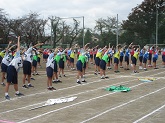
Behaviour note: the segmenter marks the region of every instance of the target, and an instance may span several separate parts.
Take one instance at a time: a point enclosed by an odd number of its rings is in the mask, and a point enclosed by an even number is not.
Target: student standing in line
[[[23,61],[24,59],[23,64],[23,86],[22,87],[26,89],[29,87],[35,87],[30,83],[31,75],[32,61],[33,55],[32,57],[32,52],[33,48],[37,47],[38,46],[43,45],[43,43],[38,43],[40,44],[37,44],[29,48],[28,49],[28,50],[24,52],[24,54]],[[28,86],[26,86],[25,81],[25,80],[27,76]]]
[[[139,53],[139,48],[137,48],[136,51],[135,51],[133,56],[132,57],[132,65],[133,73],[138,73],[136,69],[136,66]]]
[[[110,59],[109,60],[110,56],[110,53],[109,52],[110,48],[108,49],[107,50],[104,54],[100,62],[100,71],[101,79],[109,78],[109,77],[105,75],[106,67],[107,62],[108,63]]]
[[[165,68],[165,47],[162,51],[162,60],[163,68]]]
[[[17,45],[17,49],[16,53],[14,57],[10,63],[7,69],[7,81],[5,89],[5,99],[8,99],[9,101],[10,97],[8,93],[10,84],[12,83],[14,84],[15,94],[17,96],[23,96],[23,94],[18,91],[18,72],[20,67],[22,67],[22,59],[20,55],[20,37],[19,35]]]
[[[157,65],[156,67],[156,62],[158,59],[158,48],[157,46],[154,52],[153,59],[153,67],[154,69],[158,69]]]
[[[9,47],[12,42],[10,41],[6,49],[6,51],[5,55],[2,60],[1,67],[2,76],[0,77],[2,77],[1,81],[1,85],[5,86],[4,79],[5,79],[5,75],[7,71],[7,69],[9,65],[12,60],[13,56],[12,57],[12,52],[10,50],[11,48],[15,46],[16,45],[14,45],[9,48]]]
[[[50,90],[57,90],[52,86],[52,82],[54,71],[54,64],[55,60],[54,59],[54,55],[56,51],[56,49],[53,53],[53,51],[49,51],[52,53],[50,53],[48,58],[47,61],[46,66],[47,80],[47,89]]]
[[[144,55],[143,56],[143,68],[146,72],[147,68],[147,62],[149,55],[148,49],[144,49],[145,51]]]

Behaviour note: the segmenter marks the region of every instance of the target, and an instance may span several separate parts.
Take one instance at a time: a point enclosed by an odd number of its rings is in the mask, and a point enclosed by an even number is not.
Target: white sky
[[[119,21],[127,19],[127,17],[131,11],[131,9],[142,3],[143,0],[0,0],[0,8],[4,9],[6,13],[8,13],[11,19],[12,18],[17,18],[27,14],[31,12],[36,12],[41,15],[39,16],[42,18],[46,18],[51,16],[64,17],[77,17],[84,16],[85,20],[85,27],[94,27],[95,25],[95,20],[100,19],[98,18],[116,17],[117,13],[118,14],[119,18]]]

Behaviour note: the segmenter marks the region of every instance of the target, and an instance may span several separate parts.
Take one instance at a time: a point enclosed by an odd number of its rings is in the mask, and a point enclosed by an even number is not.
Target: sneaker
[[[31,80],[36,80],[33,78],[31,78]]]
[[[155,67],[154,69],[160,69],[156,67]]]
[[[46,89],[51,90],[51,88],[49,87]]]
[[[10,96],[8,95],[6,95],[5,98],[6,100],[10,100]]]
[[[133,73],[140,73],[137,71],[133,71]]]
[[[144,67],[144,71],[147,71],[146,67],[145,69]]]
[[[81,81],[84,82],[88,82],[85,80]]]
[[[28,86],[24,85],[23,84],[22,88],[28,89]]]
[[[119,73],[121,71],[114,71],[115,73]]]
[[[52,90],[57,90],[53,87],[49,88]]]
[[[104,77],[107,79],[110,77],[106,76]]]
[[[120,68],[123,68],[123,66],[120,66]]]
[[[56,82],[63,82],[60,80],[56,80]]]
[[[105,77],[101,77],[101,79],[105,79]]]
[[[39,75],[37,72],[36,75]]]
[[[76,83],[81,84],[81,82],[79,81]]]
[[[34,72],[32,75],[35,76]]]
[[[63,76],[66,77],[65,73]]]
[[[24,94],[20,93],[17,94],[16,92],[15,95],[16,96],[20,97],[18,96],[24,96]]]
[[[96,71],[94,74],[97,75]]]
[[[5,83],[1,83],[2,86],[5,86]]]
[[[58,76],[61,77],[61,75]]]
[[[29,84],[28,83],[28,87],[35,87],[33,85]]]

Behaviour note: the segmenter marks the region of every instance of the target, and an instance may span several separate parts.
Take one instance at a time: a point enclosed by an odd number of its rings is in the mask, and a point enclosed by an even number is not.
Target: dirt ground
[[[114,73],[113,66],[111,70],[107,70],[106,72],[110,79],[100,79],[100,75],[94,75],[94,65],[90,64],[88,70],[87,68],[85,78],[88,83],[82,83],[81,85],[76,83],[76,70],[72,71],[68,68],[65,69],[66,77],[59,78],[62,80],[62,83],[53,83],[53,86],[58,90],[52,91],[47,90],[46,84],[46,80],[45,63],[42,63],[42,68],[37,68],[40,75],[32,76],[36,79],[31,81],[32,85],[35,87],[27,89],[22,88],[22,69],[19,73],[19,91],[25,95],[21,97],[15,97],[15,92],[11,84],[9,92],[11,99],[10,101],[4,99],[4,87],[0,85],[0,122],[5,123],[60,123],[138,123],[165,123],[165,116],[164,118],[165,111],[165,68],[162,68],[161,61],[159,61],[158,64],[159,69],[148,68],[148,71],[140,70],[138,69],[139,73],[133,73],[132,70],[125,71],[123,68],[119,68],[120,73]],[[68,98],[71,97],[78,97],[71,102],[67,102],[39,108],[32,110],[31,109],[44,105],[47,99]],[[119,92],[107,91],[104,89],[112,85],[116,86],[123,85],[132,89],[130,92]],[[153,82],[144,82],[137,80],[140,78],[154,78]]]

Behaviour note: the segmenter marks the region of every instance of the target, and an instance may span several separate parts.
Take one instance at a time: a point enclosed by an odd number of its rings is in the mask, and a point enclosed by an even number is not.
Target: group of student
[[[95,69],[94,74],[96,75],[100,74],[101,79],[105,79],[109,77],[106,74],[106,69],[111,69],[112,63],[114,66],[114,72],[116,73],[120,72],[119,67],[125,70],[129,70],[130,62],[131,60],[131,66],[134,73],[137,73],[136,66],[139,59],[139,69],[147,70],[147,61],[150,68],[152,60],[154,69],[157,69],[156,62],[158,58],[158,48],[153,46],[149,48],[145,46],[141,49],[132,43],[127,46],[117,45],[116,47],[106,46],[100,49],[98,45],[90,49],[88,45],[91,43],[87,43],[82,49],[76,43],[73,47],[64,49],[58,47],[54,49],[49,49],[39,50],[35,47],[43,45],[43,42],[27,48],[20,47],[20,37],[18,37],[17,44],[10,47],[12,42],[9,42],[8,46],[5,51],[0,52],[1,65],[2,79],[2,85],[5,86],[5,99],[11,99],[8,93],[10,84],[14,84],[15,94],[17,96],[22,96],[23,94],[18,91],[18,72],[21,67],[23,68],[23,83],[22,87],[25,88],[35,87],[30,83],[31,79],[31,75],[38,75],[37,66],[41,66],[40,62],[41,58],[41,53],[43,56],[43,60],[46,64],[47,84],[47,90],[57,90],[51,84],[54,83],[61,82],[58,77],[67,77],[64,73],[65,63],[67,67],[71,67],[71,70],[75,70],[74,65],[76,65],[77,75],[77,84],[81,84],[82,82],[86,82],[85,77],[85,71],[89,63],[95,65]],[[162,58],[163,64],[165,67],[165,48],[160,52],[162,52]],[[11,48],[15,48],[13,47],[18,46],[14,53],[11,52]],[[4,83],[5,73],[7,73],[7,80],[6,84]],[[27,86],[25,83],[26,79],[28,82]],[[125,62],[125,66],[123,66],[123,61]],[[77,58],[75,57],[77,53]],[[75,59],[77,59],[76,64]]]

